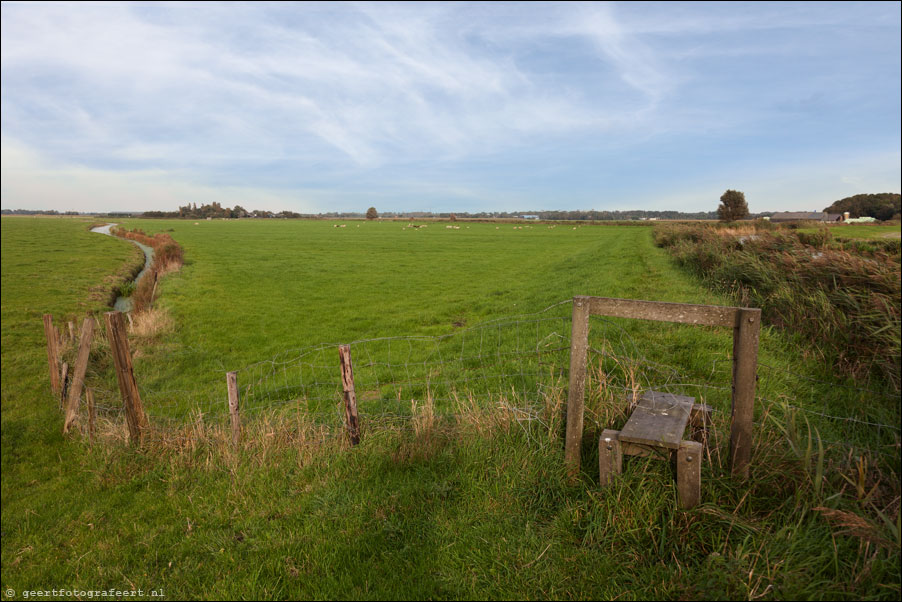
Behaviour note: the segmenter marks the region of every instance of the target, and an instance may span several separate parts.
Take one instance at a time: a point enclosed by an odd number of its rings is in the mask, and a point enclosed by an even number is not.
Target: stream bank
[[[141,280],[148,272],[153,261],[154,253],[154,248],[131,239],[123,239],[131,242],[138,246],[143,252],[145,256],[145,262],[143,267],[132,282],[134,286],[133,290],[136,290],[138,285]],[[118,295],[115,300],[114,305],[114,310],[126,313],[132,311],[132,301],[130,296],[124,296]],[[92,227],[91,232],[114,236],[111,232],[112,227],[118,224],[112,223],[93,228]]]

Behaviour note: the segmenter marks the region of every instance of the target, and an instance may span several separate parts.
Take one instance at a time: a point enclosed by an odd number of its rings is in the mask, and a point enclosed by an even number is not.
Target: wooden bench
[[[622,459],[624,455],[645,456],[676,460],[676,479],[680,507],[686,509],[693,507],[699,503],[701,491],[701,460],[704,446],[700,441],[682,440],[687,425],[692,425],[696,435],[703,434],[710,420],[710,408],[703,404],[695,404],[695,398],[648,390],[641,398],[626,424],[621,431],[605,429],[599,439],[599,462],[600,482],[603,488],[611,483],[614,476],[622,472]]]

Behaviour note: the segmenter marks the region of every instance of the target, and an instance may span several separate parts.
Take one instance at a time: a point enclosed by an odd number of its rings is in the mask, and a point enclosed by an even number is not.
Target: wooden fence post
[[[52,392],[58,396],[61,390],[60,381],[60,374],[59,341],[57,331],[53,324],[51,314],[44,314],[43,317],[44,330],[47,343],[47,353],[49,366],[51,387]]]
[[[571,331],[570,365],[565,450],[565,463],[567,467],[569,478],[574,479],[578,476],[580,469],[580,457],[583,432],[584,404],[588,338],[589,304],[586,298],[578,296],[573,299]]]
[[[352,363],[349,345],[339,345],[339,352],[342,385],[345,408],[346,425],[351,443],[356,446],[359,442],[360,438],[356,396],[354,384]]]
[[[77,358],[72,382],[69,388],[63,431],[64,434],[68,433],[71,426],[77,419],[80,399],[89,358],[95,323],[93,318],[89,316],[84,319],[81,333]],[[74,331],[74,327],[69,330]]]
[[[734,330],[733,353],[733,380],[731,434],[730,446],[731,454],[731,469],[733,474],[745,478],[749,476],[753,432],[754,404],[756,385],[757,360],[761,315],[760,309],[743,308],[738,310],[737,322]]]
[[[227,372],[228,403],[231,423],[232,441],[233,446],[237,446],[239,442],[241,429],[239,411],[239,394],[237,382],[237,372]]]
[[[59,410],[63,411],[69,383],[69,365],[67,362],[63,362],[61,367],[60,384],[60,392],[58,396],[58,402]]]
[[[93,388],[87,388],[85,393],[88,413],[88,432],[91,445],[94,445],[95,433],[95,427],[96,421]]]
[[[126,330],[121,312],[105,312],[105,317],[109,339],[121,395],[124,403],[129,431],[129,435],[131,443],[140,443],[147,422],[134,374],[131,355],[129,349]]]

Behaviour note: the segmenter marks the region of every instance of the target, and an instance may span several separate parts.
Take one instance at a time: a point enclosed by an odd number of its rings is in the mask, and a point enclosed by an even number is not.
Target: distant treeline
[[[379,212],[381,218],[422,219],[527,219],[573,221],[687,220],[718,220],[717,211],[703,212],[656,211],[638,210],[616,211],[574,210],[570,211],[555,210],[549,211],[481,212],[476,213],[460,212]],[[117,212],[90,214],[114,217],[178,218],[200,219],[213,218],[253,218],[276,219],[294,218],[317,219],[362,219],[366,217],[366,212],[332,212],[313,214],[288,211],[248,210],[239,205],[230,208],[214,202],[198,206],[195,202],[181,206],[175,211]],[[859,194],[836,201],[823,211],[831,213],[842,213],[848,210],[852,217],[870,216],[880,220],[900,219],[900,193],[881,193],[877,194]],[[84,212],[47,210],[3,209],[2,215],[80,215]],[[752,219],[771,216],[774,212],[762,212],[748,215]]]
[[[249,211],[237,204],[233,208],[223,207],[218,201],[210,204],[203,204],[199,207],[194,203],[179,207],[177,211],[172,212],[154,211],[143,212],[142,217],[155,218],[190,218],[195,219],[218,218],[313,218],[318,216],[310,214],[302,214],[290,211],[275,212],[264,210],[258,210]]]
[[[675,220],[700,220],[717,219],[716,212],[643,211],[645,210],[613,211],[577,210],[579,211],[531,211],[470,213],[466,212],[380,212],[381,218],[426,219],[530,219],[580,221],[603,221],[660,219]],[[276,218],[362,219],[366,217],[365,212],[331,212],[315,214],[305,214],[289,211],[275,212],[257,209],[250,211],[239,205],[229,208],[216,202],[199,206],[195,203],[179,207],[178,211],[169,212],[157,211],[144,212],[141,217],[158,218]],[[763,213],[756,216],[768,216],[772,213]]]
[[[2,215],[80,215],[80,212],[72,211],[60,212],[56,210],[38,210],[16,209],[15,210],[3,209],[2,211]]]
[[[853,218],[864,217],[871,217],[881,220],[899,219],[902,208],[902,196],[898,193],[881,193],[877,194],[859,194],[836,201],[823,211],[838,214],[848,211]]]

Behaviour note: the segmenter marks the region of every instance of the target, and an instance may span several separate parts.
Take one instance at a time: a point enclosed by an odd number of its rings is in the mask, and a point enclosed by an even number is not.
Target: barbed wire
[[[533,314],[505,317],[437,336],[404,336],[363,339],[350,343],[359,413],[362,419],[404,422],[428,408],[434,414],[453,416],[466,403],[496,404],[524,422],[541,421],[548,395],[563,392],[569,375],[570,315],[553,315],[553,310],[572,302],[568,298]],[[719,420],[724,420],[729,410],[732,359],[726,349],[702,371],[649,358],[631,334],[617,321],[593,316],[589,347],[589,394],[615,404],[613,391],[624,397],[651,389],[697,396],[700,402],[708,403]],[[338,366],[338,342],[288,350],[237,370],[242,416],[271,412],[301,412],[325,425],[339,427],[343,418],[341,381]],[[830,403],[842,403],[834,392],[839,389],[893,399],[891,393],[822,380],[785,368],[759,363],[759,385],[756,399],[766,411],[797,411],[827,421],[871,430],[848,435],[868,436],[879,443],[824,438],[823,443],[873,451],[887,448],[898,450],[900,424],[827,411]],[[224,377],[221,385],[207,390],[165,389],[139,384],[148,415],[164,424],[183,426],[199,419],[222,420],[228,415]],[[121,405],[109,382],[95,386],[96,410],[112,416],[121,414]],[[819,410],[792,393],[801,388],[812,401],[815,394],[822,399]],[[824,390],[815,392],[803,383],[815,383]],[[892,434],[893,442],[881,445],[886,433]]]

